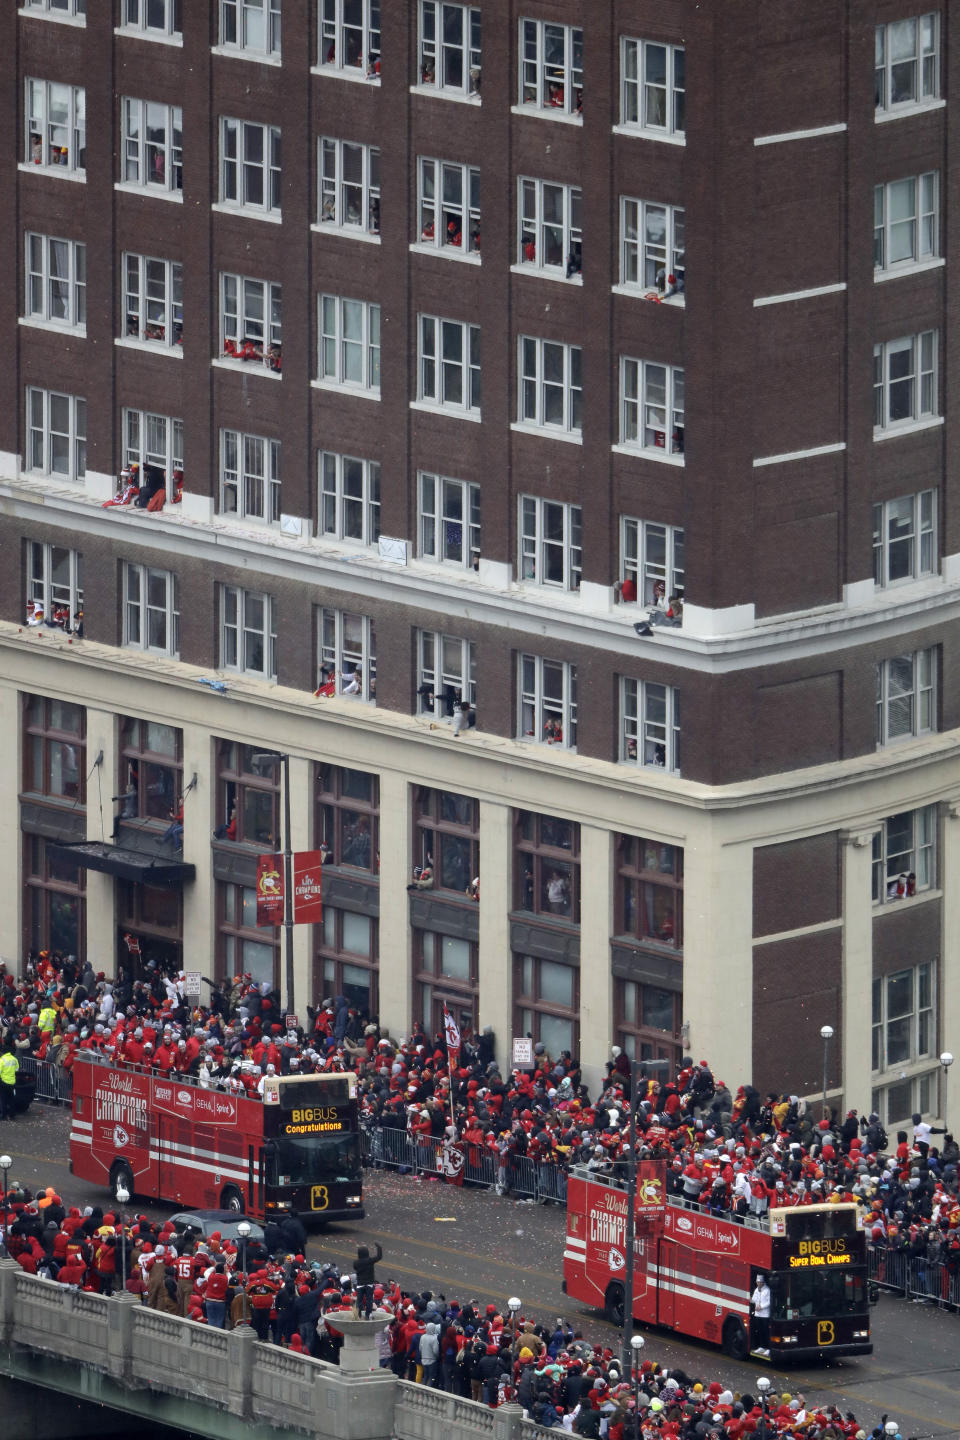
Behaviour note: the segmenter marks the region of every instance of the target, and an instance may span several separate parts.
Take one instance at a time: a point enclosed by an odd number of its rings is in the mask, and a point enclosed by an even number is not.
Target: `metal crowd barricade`
[[[960,1310],[960,1274],[941,1262],[921,1256],[909,1256],[905,1251],[893,1250],[882,1247],[868,1247],[868,1272],[870,1279],[880,1286],[914,1301],[934,1304],[943,1309]]]
[[[438,1157],[442,1142],[435,1137],[415,1141],[405,1130],[363,1126],[360,1131],[362,1160],[365,1165],[377,1168],[392,1168],[405,1172],[436,1175],[441,1168]],[[514,1155],[511,1160],[509,1170],[509,1192],[520,1198],[566,1204],[567,1178],[565,1170],[554,1164],[534,1161],[530,1157]],[[499,1157],[487,1149],[467,1143],[462,1147],[465,1153],[463,1176],[465,1184],[486,1188],[496,1187],[499,1168]]]
[[[56,1104],[70,1104],[72,1097],[72,1080],[70,1072],[65,1070],[53,1061],[39,1059],[32,1056],[18,1057],[21,1072],[26,1075],[32,1075],[35,1080],[34,1098],[47,1103]]]
[[[536,1199],[538,1194],[536,1168],[533,1161],[527,1156],[515,1155],[512,1159],[508,1175],[511,1190],[519,1197]]]
[[[868,1276],[882,1287],[906,1295],[908,1280],[908,1258],[906,1252],[880,1247],[868,1247]]]
[[[469,1143],[464,1146],[466,1153],[464,1169],[464,1183],[490,1188],[496,1184],[497,1168],[497,1159],[487,1150]]]

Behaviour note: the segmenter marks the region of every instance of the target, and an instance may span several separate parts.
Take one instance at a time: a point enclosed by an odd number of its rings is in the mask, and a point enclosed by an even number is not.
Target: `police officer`
[[[15,1088],[19,1067],[19,1061],[14,1051],[10,1049],[0,1054],[0,1119],[13,1119],[15,1114]]]

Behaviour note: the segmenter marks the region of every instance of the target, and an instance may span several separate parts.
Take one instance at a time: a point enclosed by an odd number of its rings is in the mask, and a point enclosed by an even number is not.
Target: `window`
[[[682,1048],[673,1040],[680,1035],[682,1023],[682,997],[679,992],[622,978],[614,978],[614,1009],[615,1041],[631,1060],[644,1061],[667,1058],[673,1069],[681,1065]]]
[[[615,933],[682,950],[683,891],[683,849],[651,839],[621,834],[616,837],[616,855],[617,875]],[[672,1024],[652,1027],[674,1030]]]
[[[29,78],[26,82],[27,112],[25,130],[27,163],[57,169],[60,173],[85,174],[85,90],[81,87]]]
[[[380,308],[379,304],[324,294],[320,298],[319,379],[380,396]]]
[[[582,190],[577,186],[557,184],[541,180],[521,178],[519,182],[518,232],[518,263],[546,274],[568,278],[580,275],[582,271]]]
[[[874,904],[882,904],[907,897],[936,885],[936,834],[937,816],[936,805],[895,815],[885,819],[873,839],[872,862],[872,896]]]
[[[420,631],[418,635],[418,666],[417,713],[452,720],[455,705],[464,699],[474,708],[476,704],[476,666],[474,645],[469,641],[439,633]]]
[[[924,963],[883,977],[874,977],[872,984],[872,1071],[878,1072],[916,1062],[934,1056],[937,1031],[935,1002],[934,967],[931,963]]]
[[[566,749],[576,749],[577,699],[577,670],[575,665],[522,653],[519,658],[519,736],[533,739],[539,742],[559,745]]]
[[[679,700],[677,691],[674,687],[622,677],[621,682],[621,719],[620,760],[647,767],[662,768],[672,772],[679,772]]]
[[[935,99],[939,94],[939,15],[934,11],[919,17],[878,25],[875,32],[875,101],[878,112],[890,112]]]
[[[314,969],[314,991],[316,995],[333,996],[342,994],[364,1022],[377,1013],[378,921],[369,915],[329,905],[324,901],[322,923],[313,927],[315,944]]]
[[[168,498],[172,498],[178,481],[183,477],[183,420],[138,410],[124,409],[123,414],[123,449],[125,467],[138,464],[142,473],[147,474],[148,467],[162,470],[167,479],[166,487]]]
[[[324,608],[319,611],[318,642],[318,695],[344,695],[375,703],[376,685],[376,651],[375,626],[372,618],[361,614]]]
[[[323,863],[363,870],[375,875],[379,872],[379,780],[375,774],[324,763],[316,765],[315,842],[323,855]]]
[[[86,321],[86,246],[82,243],[29,232],[26,236],[26,290],[25,313],[28,318],[72,329],[83,329]]]
[[[418,400],[451,409],[464,410],[479,415],[481,401],[480,327],[461,322],[420,315],[419,320],[419,339],[420,343]]]
[[[683,137],[685,129],[685,50],[681,47],[623,37],[621,44],[621,125],[648,132],[659,138],[670,136]]]
[[[633,579],[639,604],[651,606],[674,594],[682,594],[684,589],[684,532],[682,528],[644,521],[625,516],[621,520],[621,576]]]
[[[519,423],[544,428],[560,430],[577,435],[582,434],[582,350],[577,346],[520,336]]]
[[[936,490],[927,490],[873,505],[873,536],[874,584],[884,586],[937,573],[938,564],[937,541],[936,533],[937,494]]]
[[[144,31],[156,38],[160,36],[173,36],[180,37],[182,29],[181,10],[182,0],[123,0],[122,19],[121,23],[124,27]]]
[[[182,795],[182,732],[176,728],[150,721],[120,716],[119,806],[118,818],[122,820],[161,820],[166,828],[176,815]]]
[[[280,373],[282,366],[282,289],[281,285],[221,272],[220,280],[221,302],[221,351],[226,356],[236,360],[258,362],[271,371]]]
[[[28,542],[28,602],[35,606],[41,605],[45,621],[56,620],[58,613],[68,622],[83,612],[83,558],[80,552],[37,542]]]
[[[876,744],[881,747],[899,740],[933,732],[937,729],[936,698],[936,650],[928,649],[882,661],[876,666],[877,686],[876,711]]]
[[[415,787],[415,850],[419,865],[433,868],[434,888],[452,891],[461,896],[469,894],[472,881],[480,875],[479,802],[471,797],[452,792],[424,787]]]
[[[680,207],[652,203],[621,196],[621,257],[620,282],[623,286],[644,290],[671,291],[682,292],[685,287],[685,210]]]
[[[528,955],[514,954],[514,1033],[526,1035],[544,1046],[551,1060],[566,1052],[572,1055],[577,1051],[579,1031],[579,971],[575,967]]]
[[[324,451],[319,454],[320,489],[319,502],[319,533],[343,540],[354,540],[366,545],[376,545],[380,535],[380,463]]]
[[[243,209],[278,216],[281,212],[281,133],[278,127],[221,117],[220,128],[221,149],[220,202]]]
[[[580,916],[580,828],[578,823],[557,817],[520,810],[514,812],[514,888],[513,905],[516,910],[563,919],[578,924]]]
[[[276,986],[279,973],[279,926],[257,926],[257,897],[255,888],[221,882],[217,882],[219,918],[218,933],[218,967],[222,978],[231,979],[235,976],[248,976],[257,985],[266,984],[272,989]]]
[[[939,414],[938,376],[938,332],[931,331],[874,345],[874,434],[908,424]]]
[[[217,828],[213,839],[270,847],[278,845],[280,800],[281,757],[272,751],[219,739],[217,743]]]
[[[178,578],[174,573],[128,562],[124,567],[123,645],[174,658],[179,656],[180,607]]]
[[[480,224],[479,169],[467,165],[421,157],[418,164],[418,242],[448,253],[480,255]]]
[[[224,585],[221,589],[221,621],[220,666],[224,669],[272,680],[277,679],[276,640],[273,597]]]
[[[281,52],[281,0],[220,0],[220,42],[222,46],[239,50],[251,56],[266,56],[279,57]]]
[[[900,1079],[887,1085],[874,1087],[871,1092],[871,1106],[890,1133],[905,1127],[909,1132],[912,1114],[919,1112],[922,1116],[931,1117],[944,1112],[938,1097],[938,1067],[934,1070],[906,1079]],[[944,1086],[947,1080],[944,1072]]]
[[[482,45],[481,10],[477,7],[454,3],[442,3],[438,0],[420,0],[419,78],[421,84],[456,94],[479,96],[481,83]]]
[[[85,805],[86,789],[85,735],[85,708],[64,701],[26,694],[24,698],[24,765],[23,788],[27,792],[44,796],[55,801],[69,801],[78,806]]]
[[[280,441],[226,429],[221,431],[221,478],[220,513],[279,524],[281,511]]]
[[[419,558],[474,568],[480,556],[480,485],[422,472],[419,477]]]
[[[479,965],[477,944],[467,939],[430,930],[416,929],[414,933],[414,978],[417,992],[414,1013],[419,1016],[427,1034],[442,1033],[444,1023],[444,1003],[453,1016],[462,1034],[476,1033]]]
[[[581,28],[534,20],[520,20],[520,105],[577,116],[582,115],[583,97],[583,32]]]
[[[660,454],[682,457],[684,452],[684,407],[685,371],[680,368],[624,357],[621,361],[621,443],[626,446]]]
[[[85,888],[86,868],[50,852],[51,842],[36,835],[25,834],[23,838],[24,894],[24,924],[28,948],[36,953],[42,950],[63,955],[75,955],[82,965],[85,959],[86,923]]]
[[[380,149],[373,146],[325,138],[319,141],[319,220],[341,230],[351,230],[375,236],[380,234]]]
[[[320,53],[320,64],[344,71],[357,71],[366,78],[380,80],[380,0],[321,0]]]
[[[86,468],[86,399],[74,396],[28,386],[26,393],[27,417],[27,469],[33,473],[73,480],[83,479]]]
[[[521,579],[571,590],[579,590],[582,564],[582,512],[580,506],[563,504],[529,496],[520,496],[520,524],[519,569]]]
[[[25,9],[50,14],[56,17],[85,17],[86,11],[86,0],[21,0],[21,4]]]
[[[124,257],[124,307],[126,336],[167,348],[182,346],[183,322],[182,294],[183,268],[180,263],[126,253]]]
[[[123,152],[122,180],[126,183],[167,192],[182,193],[182,108],[138,99],[124,98],[122,102]]]
[[[912,177],[876,186],[874,190],[874,265],[877,272],[888,272],[936,257],[939,252],[938,190],[939,172],[928,172],[916,177]]]

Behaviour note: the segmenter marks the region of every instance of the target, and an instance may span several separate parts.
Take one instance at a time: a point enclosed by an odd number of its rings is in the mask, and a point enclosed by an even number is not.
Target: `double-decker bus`
[[[666,1195],[664,1165],[647,1161],[639,1164],[635,1216],[633,1318],[719,1344],[736,1358],[743,1358],[761,1343],[751,1325],[750,1302],[758,1273],[766,1275],[771,1293],[769,1336],[763,1343],[773,1361],[871,1353],[865,1234],[859,1224],[856,1204],[833,1204],[775,1208],[762,1218],[712,1215],[704,1206]],[[601,1177],[583,1167],[573,1169],[568,1179],[567,1225],[564,1253],[564,1290],[577,1301],[602,1309],[615,1324],[624,1323],[628,1188],[622,1179]]]
[[[167,1200],[188,1209],[230,1209],[262,1220],[295,1212],[301,1219],[322,1221],[364,1217],[355,1075],[334,1073],[265,1077],[263,1098],[201,1087],[191,1078],[117,1067],[96,1054],[78,1052],[73,1069],[73,1108],[70,1147],[70,1171],[84,1179],[108,1185],[115,1199],[121,1187],[132,1196]]]

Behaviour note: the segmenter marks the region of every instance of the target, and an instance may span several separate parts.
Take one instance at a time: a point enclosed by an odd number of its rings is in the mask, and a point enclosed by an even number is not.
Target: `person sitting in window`
[[[525,262],[530,263],[535,263],[536,259],[536,246],[535,241],[531,236],[523,241],[523,257]]]
[[[37,165],[42,164],[43,158],[43,144],[42,137],[38,134],[32,134],[30,138],[31,158],[32,162]]]
[[[421,240],[426,241],[433,242],[435,238],[435,226],[433,221],[429,221],[427,225],[422,228],[421,235]]]
[[[279,344],[273,343],[268,346],[266,352],[266,363],[268,368],[276,372],[282,371],[282,350]]]
[[[423,64],[421,72],[421,84],[432,86],[435,84],[435,68],[432,61],[428,61]]]
[[[381,71],[381,64],[380,55],[372,57],[366,68],[366,78],[379,78]]]
[[[321,222],[336,222],[336,202],[333,196],[328,195],[323,199],[320,218]]]
[[[637,597],[637,592],[635,580],[632,575],[627,573],[622,581],[616,583],[614,590],[617,603],[636,603]]]
[[[570,252],[567,259],[566,272],[566,277],[570,278],[575,275],[580,275],[582,272],[582,243],[579,241],[572,242]]]
[[[138,493],[139,466],[135,464],[129,468],[124,468],[121,472],[119,480],[119,487],[114,497],[102,504],[102,508],[124,507],[131,504]]]
[[[638,622],[633,626],[638,635],[651,635],[653,626],[666,626],[677,628],[682,627],[683,609],[683,600],[681,595],[676,592],[670,595],[666,608],[662,609],[659,600],[648,613],[646,621]],[[663,582],[659,581],[655,585],[655,595],[657,586],[662,586]]]
[[[469,702],[459,696],[453,703],[453,733],[456,738],[464,728],[468,728],[475,725],[475,714]]]
[[[406,887],[409,892],[420,890],[432,889],[434,884],[433,860],[431,855],[427,855],[423,866],[417,866],[413,873],[413,881]]]
[[[316,698],[329,698],[336,694],[336,679],[335,672],[331,666],[325,665],[321,667],[320,683],[315,693]]]
[[[481,69],[477,66],[471,66],[469,73],[469,94],[479,96],[481,89]]]
[[[371,233],[379,235],[380,231],[380,203],[379,198],[373,197],[370,202],[369,211],[369,225]]]
[[[461,227],[455,219],[452,219],[447,222],[445,243],[452,246],[458,247],[462,247],[462,238]]]
[[[143,482],[139,487],[137,497],[133,503],[138,508],[147,509],[154,496],[165,489],[165,472],[156,465],[146,464],[144,468]]]
[[[563,108],[565,104],[565,86],[559,83],[551,83],[549,87],[548,98],[548,105],[555,108]]]
[[[344,671],[342,675],[341,692],[342,695],[358,695],[361,691],[361,677],[358,669],[351,672]]]
[[[563,738],[561,721],[553,717],[548,717],[544,724],[543,733],[544,742],[548,744],[561,743]]]
[[[570,893],[568,876],[560,872],[552,871],[548,879],[546,890],[548,907],[552,913],[563,915],[568,915],[570,910]]]

